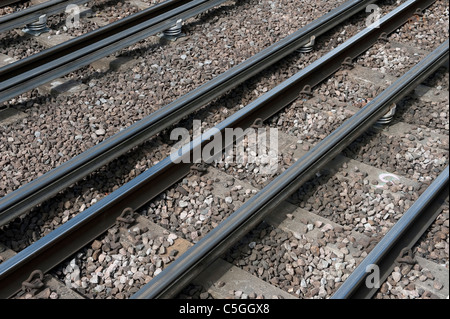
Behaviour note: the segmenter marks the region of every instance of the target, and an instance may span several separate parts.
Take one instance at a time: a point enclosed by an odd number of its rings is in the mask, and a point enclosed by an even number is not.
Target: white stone
[[[184,208],[188,206],[189,204],[188,202],[181,200],[179,202],[179,206],[182,208]]]
[[[94,284],[98,284],[99,280],[97,279],[99,279],[97,275],[93,275],[89,281],[90,283]]]
[[[98,136],[105,135],[106,131],[103,129],[101,128],[97,130],[96,129],[95,134]]]

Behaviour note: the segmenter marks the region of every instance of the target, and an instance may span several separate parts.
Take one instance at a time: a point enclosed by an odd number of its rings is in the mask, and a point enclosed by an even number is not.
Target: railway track
[[[350,16],[361,9],[367,2],[355,1],[337,11],[333,12],[315,23],[306,30],[300,30],[284,40],[272,46],[227,72],[184,96],[180,99],[159,110],[120,134],[90,150],[74,160],[73,163],[68,162],[44,177],[45,182],[37,181],[27,185],[21,192],[9,200],[5,199],[0,208],[4,223],[18,216],[38,203],[36,199],[41,201],[55,194],[74,182],[80,179],[106,163],[130,150],[141,143],[202,106],[254,75],[266,67],[278,61],[290,53],[308,43],[313,34],[321,34],[338,23],[344,18]],[[51,185],[43,188],[44,184]],[[44,191],[46,196],[41,196]],[[39,185],[37,191],[35,185]],[[52,187],[52,191],[47,190]]]
[[[283,139],[285,143],[282,154],[291,154],[300,159],[288,169],[282,173],[278,172],[276,178],[270,177],[250,185],[239,180],[239,176],[233,176],[232,168],[223,166],[221,170],[211,166],[207,168],[200,166],[195,168],[206,175],[200,176],[194,175],[184,180],[176,189],[176,193],[187,196],[192,186],[194,192],[201,193],[204,199],[203,188],[208,192],[208,201],[220,204],[220,213],[224,215],[220,218],[213,218],[214,210],[209,211],[200,205],[182,200],[174,200],[178,206],[173,215],[167,214],[167,209],[173,207],[172,189],[168,194],[163,192],[189,173],[192,164],[176,164],[168,157],[155,165],[125,185],[101,200],[36,242],[0,264],[2,287],[2,296],[9,296],[18,290],[20,283],[36,269],[47,272],[87,245],[92,245],[87,253],[91,261],[108,258],[115,261],[108,268],[108,277],[115,271],[124,255],[131,254],[137,257],[157,262],[151,270],[136,266],[131,270],[132,278],[128,280],[125,274],[120,275],[120,285],[113,288],[111,278],[103,279],[102,283],[98,284],[102,279],[96,273],[90,278],[90,283],[97,284],[93,292],[99,294],[103,291],[115,289],[119,292],[120,297],[131,296],[135,298],[176,297],[188,283],[195,279],[202,285],[209,288],[206,295],[210,294],[218,298],[227,297],[224,291],[229,292],[232,288],[236,293],[234,297],[253,296],[280,296],[288,298],[295,296],[316,297],[326,297],[334,291],[335,285],[329,287],[319,280],[319,287],[315,287],[307,291],[308,284],[312,284],[297,278],[298,283],[295,284],[294,274],[302,274],[301,269],[297,271],[300,260],[305,260],[311,256],[298,257],[294,251],[289,261],[290,267],[279,268],[281,275],[275,275],[273,270],[257,267],[256,273],[260,274],[266,281],[252,277],[253,288],[257,287],[256,291],[243,293],[243,287],[239,287],[237,279],[232,280],[230,273],[235,273],[244,277],[243,271],[236,268],[234,254],[227,256],[227,261],[219,258],[236,245],[239,247],[238,240],[268,217],[270,225],[281,226],[278,230],[262,227],[264,232],[270,232],[276,238],[284,238],[283,248],[303,245],[302,250],[306,245],[316,258],[325,254],[321,251],[326,249],[333,261],[324,261],[328,264],[333,264],[337,259],[341,260],[345,268],[345,259],[350,260],[350,268],[354,268],[356,261],[348,250],[349,238],[358,239],[369,243],[362,250],[367,253],[374,247],[369,247],[371,242],[378,242],[379,238],[375,236],[370,237],[351,230],[321,216],[296,207],[284,201],[300,188],[316,174],[331,160],[337,156],[337,162],[343,163],[348,169],[348,163],[354,164],[351,159],[339,155],[353,140],[366,131],[382,116],[389,110],[393,101],[398,102],[408,93],[414,89],[448,60],[448,41],[433,52],[428,54],[416,67],[397,81],[391,81],[391,86],[376,96],[362,109],[358,112],[355,108],[350,108],[346,111],[338,110],[342,119],[349,118],[341,126],[337,127],[333,134],[315,145],[302,141],[302,148],[298,150],[298,139],[283,133]],[[418,15],[417,9],[431,5],[435,1],[407,1],[397,9],[389,14],[380,21],[380,28],[370,28],[366,29],[306,67],[289,79],[252,102],[216,126],[220,132],[224,132],[225,128],[236,127],[246,128],[255,125],[260,125],[262,121],[273,119],[274,115],[293,102],[298,101],[300,91],[304,102],[314,92],[314,88],[336,72],[344,68],[352,68],[355,59],[377,42],[380,36],[384,38],[406,22],[411,21],[411,16]],[[160,199],[166,201],[171,197],[172,206],[159,213],[153,212],[153,219],[167,220],[161,225],[169,228],[171,233],[141,216],[123,216],[117,219],[122,212],[137,211],[153,198],[162,193],[167,194]],[[278,56],[272,57],[269,63],[273,63],[307,43],[311,35],[301,31],[296,38],[291,36],[289,40],[283,42],[284,48],[289,48]],[[342,242],[334,248],[319,242],[325,236],[330,237],[329,231],[333,232],[336,240],[336,234],[344,230],[349,233],[345,243],[341,236]],[[76,279],[75,273],[83,271],[76,264],[75,258],[70,263],[62,272],[65,275],[69,274],[69,280],[66,284],[72,285],[71,278]],[[38,203],[34,202],[19,212],[13,209],[15,215],[9,215],[2,210],[2,218],[4,224],[13,220]],[[209,142],[209,137],[217,134],[217,130],[208,132],[202,139],[193,142],[189,153]],[[280,288],[280,279],[273,278],[283,277],[283,281],[287,276],[291,276],[292,286],[284,291]],[[271,47],[257,57],[253,57],[239,66],[255,66],[258,59],[262,60],[264,53],[270,51]],[[418,185],[411,181],[411,176],[401,177],[391,174],[400,180],[413,190]],[[238,248],[237,250],[247,251],[260,246],[256,240],[249,242],[243,239],[245,249]],[[122,292],[123,287],[132,280],[140,283],[141,291],[135,286],[130,288],[126,293]],[[444,155],[442,163],[437,165],[441,168],[449,159],[445,155],[448,150],[448,142],[447,149],[437,149],[434,153]],[[435,208],[421,232],[425,231],[429,225],[441,210]],[[184,113],[174,120],[157,130],[153,129],[152,136],[190,113]],[[219,86],[218,94],[199,101],[204,105],[229,89],[225,90]],[[237,80],[231,77],[236,82],[240,83],[254,75],[255,70],[250,68],[250,72]],[[350,275],[351,281],[344,281],[344,285],[336,292],[335,297],[342,296],[341,291],[345,290],[354,277]],[[383,270],[383,280],[387,277],[394,267],[389,261],[387,266]],[[195,224],[185,228],[181,227],[185,218],[197,220]],[[448,168],[445,174],[439,176],[438,181],[443,181],[444,186],[448,187]],[[223,189],[221,194],[221,183],[229,186],[234,183],[239,184],[230,191]],[[398,251],[405,247],[412,248],[413,241],[405,245],[399,245],[394,259],[398,258]],[[369,176],[369,166],[362,161],[356,166],[365,167],[367,175],[362,178]],[[191,208],[202,209],[203,217],[196,217],[194,212]],[[95,240],[99,235],[105,231],[109,234],[103,241]],[[206,275],[197,275],[214,262],[213,266]],[[370,259],[380,250],[377,245],[369,255]],[[280,214],[267,217],[268,213],[278,209]],[[202,221],[210,219],[215,220],[211,225],[206,225]],[[363,272],[357,269],[353,276],[362,276]],[[340,131],[345,136],[343,140],[336,138]],[[294,157],[286,157],[283,162],[290,162]],[[373,224],[368,223],[370,227],[365,224],[363,228],[370,230]],[[267,188],[253,186],[268,183]],[[429,182],[437,175],[435,170],[433,176],[425,181]],[[83,173],[82,178],[91,172],[96,168]],[[443,199],[439,196],[439,209],[442,205]],[[437,140],[442,143],[442,130]],[[350,73],[355,77],[356,71],[343,71]],[[373,169],[381,174],[382,168],[377,168]],[[372,290],[367,296],[371,297],[376,291]],[[347,5],[357,3],[359,1],[349,1]],[[217,249],[215,244],[220,242],[222,246]],[[252,264],[244,259],[243,264],[248,265]],[[12,252],[7,249],[4,251],[11,256]],[[442,100],[437,100],[445,103],[446,98],[441,96]],[[144,215],[152,216],[146,209]],[[182,209],[186,207],[192,210],[188,212]],[[250,262],[255,254],[249,254]],[[393,231],[402,227],[395,225]],[[297,262],[297,267],[292,266],[293,261]],[[184,271],[192,265],[189,273]],[[127,222],[138,223],[126,226]],[[283,47],[279,42],[275,48]],[[245,193],[239,194],[242,189],[246,189]],[[258,194],[246,200],[253,193]],[[242,206],[236,203],[246,201]],[[63,188],[53,192],[48,198]],[[313,228],[320,228],[325,225],[321,231]],[[418,210],[414,207],[411,214]],[[149,248],[143,253],[143,247]],[[343,21],[335,20],[335,24]],[[288,181],[285,185],[280,181]],[[296,174],[290,173],[297,169]],[[3,199],[13,198],[14,194],[9,197]],[[40,200],[45,199],[39,194]],[[405,219],[401,218],[398,225]],[[353,9],[353,14],[359,10]],[[227,74],[232,74],[233,68]],[[228,229],[227,224],[233,226]],[[190,237],[192,242],[186,241]],[[49,288],[45,291],[49,295]],[[405,210],[404,217],[408,215]],[[269,246],[267,251],[272,251]],[[237,265],[242,265],[240,260]],[[211,270],[221,269],[216,272]],[[312,147],[309,152],[305,151]],[[340,171],[335,167],[333,170]],[[385,234],[388,229],[383,230]],[[196,91],[201,91],[201,87]],[[346,170],[352,174],[351,170]],[[77,287],[83,289],[87,287]],[[344,172],[343,177],[347,176]]]

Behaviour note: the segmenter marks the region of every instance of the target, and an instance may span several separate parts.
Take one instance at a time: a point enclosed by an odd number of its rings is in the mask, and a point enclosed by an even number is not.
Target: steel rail
[[[90,0],[50,0],[43,3],[34,5],[22,10],[0,17],[0,32],[4,32],[15,28],[19,28],[36,21],[41,15],[45,14],[48,16],[56,14],[64,11],[69,4],[77,5],[84,4]]]
[[[152,136],[160,132],[245,81],[293,52],[300,47],[308,43],[312,36],[319,36],[363,9],[373,1],[352,0],[347,2],[280,41],[267,48],[233,68],[219,75],[212,80],[185,95],[127,128],[29,183],[0,199],[0,225],[3,225],[83,178],[94,171],[149,139]]]
[[[314,147],[305,155],[248,201],[177,259],[166,267],[163,271],[137,292],[132,298],[141,299],[166,298],[173,298],[190,282],[200,273],[235,244],[248,232],[259,224],[271,212],[275,211],[277,207],[322,168],[340,153],[353,141],[373,125],[380,117],[384,115],[391,105],[410,92],[420,83],[439,68],[448,58],[449,40],[426,57],[408,72],[369,103]]]
[[[169,156],[117,190],[62,225],[55,230],[4,262],[0,266],[0,298],[5,298],[15,293],[20,288],[20,284],[34,269],[39,269],[45,273],[93,240],[100,234],[116,223],[116,219],[125,208],[137,209],[156,196],[188,173],[192,164],[186,163],[176,164]],[[418,5],[423,6],[427,1],[410,0],[380,20],[380,28],[371,28],[360,33],[304,69],[289,79],[237,112],[203,135],[189,144],[189,149],[181,155],[194,154],[216,134],[220,134],[228,128],[248,128],[259,118],[265,120],[298,98],[299,93],[306,83],[311,85],[319,83],[340,68],[347,56],[356,56],[362,53],[367,47],[376,42],[381,32],[393,31],[408,20],[409,16],[403,13],[407,12],[414,13]],[[391,19],[397,20],[395,24]]]
[[[396,264],[397,259],[405,249],[410,250],[437,217],[442,210],[445,200],[449,195],[449,167],[447,167],[408,210],[360,264],[344,282],[334,294],[331,299],[370,299],[376,293],[380,286],[392,272]],[[373,282],[366,283],[367,279],[371,279],[372,273],[374,266],[378,267],[376,271],[376,277]]]
[[[0,68],[0,103],[46,83],[51,80],[65,75],[84,66],[157,33],[165,30],[176,24],[179,19],[184,20],[197,15],[222,3],[227,0],[169,0],[144,10],[76,38],[70,40],[31,56]]]

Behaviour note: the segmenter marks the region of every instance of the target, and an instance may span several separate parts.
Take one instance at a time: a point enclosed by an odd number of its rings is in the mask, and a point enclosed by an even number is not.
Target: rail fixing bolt
[[[183,20],[182,19],[178,19],[180,20],[177,20],[175,25],[168,29],[163,31],[163,37],[171,41],[175,41],[179,38],[186,36],[182,31]]]
[[[32,293],[33,296],[37,291],[39,289],[44,286],[43,280],[44,276],[42,271],[40,270],[34,270],[27,279],[23,282],[22,283],[22,290],[26,292],[31,293]]]
[[[127,207],[122,212],[119,217],[116,218],[116,220],[120,227],[126,228],[127,227],[133,223],[135,222],[135,218],[133,218],[134,212],[133,208]]]
[[[38,21],[25,25],[27,26],[23,29],[22,30],[23,32],[34,36],[38,36],[43,33],[49,32],[50,30],[47,26],[47,15],[45,14],[39,17]]]
[[[306,44],[295,51],[302,53],[307,53],[313,51],[314,46],[315,42],[315,36],[311,36],[310,40],[311,41]]]
[[[389,111],[385,114],[376,122],[375,126],[380,126],[385,125],[390,123],[395,115],[396,111],[396,105],[397,104],[393,103]]]

